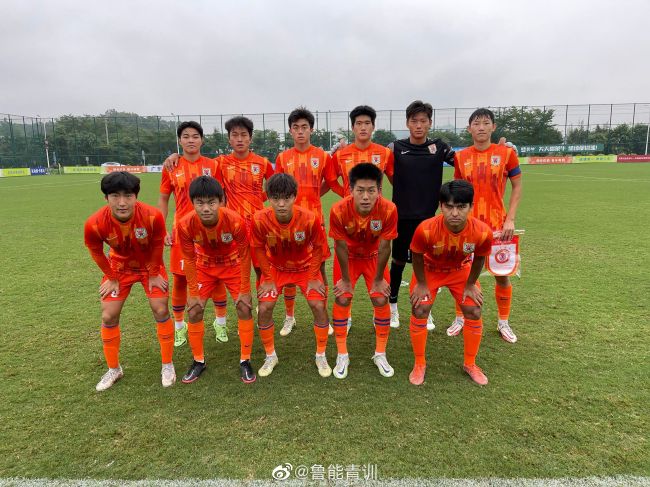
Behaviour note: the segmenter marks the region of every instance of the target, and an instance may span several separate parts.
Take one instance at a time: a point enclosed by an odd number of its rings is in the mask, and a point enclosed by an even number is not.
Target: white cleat
[[[349,355],[347,354],[344,355],[338,354],[335,367],[333,371],[333,375],[338,379],[344,379],[348,376],[349,359]]]
[[[107,372],[102,376],[101,380],[97,383],[96,388],[97,391],[102,391],[106,390],[111,387],[119,380],[124,376],[123,371],[120,365],[118,368],[114,369],[109,368]]]
[[[497,330],[503,339],[508,342],[513,344],[517,342],[517,337],[512,330],[509,324],[508,320],[498,320]]]
[[[353,318],[349,317],[347,323],[347,332],[349,335],[349,332],[352,326],[352,319]]]
[[[175,369],[173,363],[162,364],[161,374],[161,378],[162,386],[166,388],[172,386],[176,381],[176,376]]]
[[[325,355],[320,356],[316,354],[315,359],[315,363],[317,367],[320,376],[324,378],[328,377],[332,374],[332,370],[328,363]]]
[[[394,370],[388,362],[385,354],[375,354],[372,359],[379,371],[382,376],[387,377],[392,377],[394,374]]]
[[[435,328],[435,324],[432,316],[430,312],[427,321],[427,330],[429,331],[433,331]]]
[[[334,329],[330,323],[328,330],[328,336],[330,336],[334,334]]]
[[[286,316],[284,322],[282,329],[280,331],[280,336],[286,336],[290,334],[296,324],[296,322],[295,317],[291,316]]]
[[[464,318],[462,317],[457,316],[451,324],[446,330],[446,334],[451,337],[459,335],[462,330],[464,326]]]
[[[400,327],[399,316],[399,312],[397,309],[393,311],[391,311],[390,322],[390,327],[393,328],[398,328]]]
[[[274,368],[278,363],[278,358],[275,353],[270,356],[266,356],[265,360],[262,366],[258,371],[258,375],[262,377],[268,376],[273,372]]]

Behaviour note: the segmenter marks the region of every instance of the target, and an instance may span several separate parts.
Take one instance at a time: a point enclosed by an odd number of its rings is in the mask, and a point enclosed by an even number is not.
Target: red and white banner
[[[515,234],[511,240],[503,241],[493,241],[490,255],[486,261],[486,268],[493,276],[511,276],[516,274],[520,265],[519,244],[519,236]]]
[[[567,164],[572,163],[572,156],[554,156],[534,157],[532,156],[528,158],[528,164]]]
[[[650,155],[618,155],[617,158],[617,162],[620,163],[629,163],[646,162],[650,162]]]
[[[105,167],[106,172],[109,173],[119,171],[123,171],[131,173],[143,173],[147,172],[147,166],[133,166],[124,165],[120,166],[109,166]]]

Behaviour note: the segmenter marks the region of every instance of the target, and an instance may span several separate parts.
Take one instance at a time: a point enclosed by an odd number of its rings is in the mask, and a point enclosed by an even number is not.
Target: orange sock
[[[219,322],[224,322],[227,312],[227,295],[225,286],[221,280],[217,286],[212,296],[215,312],[216,317],[219,318]]]
[[[180,322],[184,321],[184,313],[187,300],[187,281],[185,275],[173,274],[172,294],[171,298],[173,315],[176,322]]]
[[[286,316],[293,317],[295,310],[295,300],[297,292],[296,286],[284,286],[284,296],[286,312]]]
[[[463,318],[463,314],[462,309],[461,309],[459,304],[454,300],[455,306],[456,317],[458,317]]]
[[[474,365],[477,354],[479,349],[482,336],[482,327],[483,329],[482,317],[477,320],[472,320],[465,318],[465,324],[463,328],[464,348],[464,365]]]
[[[204,361],[204,346],[203,341],[205,330],[204,321],[202,320],[196,323],[188,323],[188,338],[194,359],[195,361],[202,362]]]
[[[121,338],[119,324],[112,326],[102,324],[101,329],[101,336],[103,344],[103,349],[106,361],[109,368],[119,368],[119,353]]]
[[[172,362],[174,345],[174,324],[170,317],[167,320],[157,323],[157,334],[161,352],[162,363],[167,364]]]
[[[376,339],[376,346],[375,353],[385,353],[390,330],[390,304],[386,304],[382,306],[374,306],[374,320]]]
[[[254,323],[253,318],[246,320],[238,319],[238,327],[240,342],[240,360],[242,361],[250,359],[254,336]]]
[[[502,287],[498,285],[495,285],[495,295],[498,311],[498,318],[501,320],[508,320],[510,315],[512,296],[512,284],[506,287]]]
[[[412,346],[415,358],[415,365],[425,365],[426,363],[425,355],[427,336],[427,318],[417,318],[411,314],[410,323],[410,334]]]
[[[258,323],[259,334],[265,350],[267,356],[273,355],[275,351],[274,346],[274,323],[264,325]]]
[[[335,336],[338,354],[347,354],[347,322],[350,312],[351,305],[343,307],[335,302],[333,306],[333,327],[335,332]]]
[[[318,324],[314,323],[314,331],[316,339],[316,354],[325,354],[328,339],[329,323],[322,324]]]

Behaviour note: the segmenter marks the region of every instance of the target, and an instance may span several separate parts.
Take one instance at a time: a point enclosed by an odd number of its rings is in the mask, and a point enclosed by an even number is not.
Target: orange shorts
[[[348,263],[350,280],[353,291],[360,276],[363,276],[368,292],[370,292],[376,272],[377,266],[377,256],[367,259],[359,259],[349,258]],[[336,284],[342,277],[341,271],[337,256],[335,254],[333,270],[333,283]],[[390,278],[388,266],[385,267],[383,277],[390,284]],[[379,293],[372,293],[370,297],[382,297],[383,295]],[[352,294],[346,293],[342,297],[352,297]]]
[[[148,299],[157,298],[168,298],[169,294],[168,291],[163,291],[157,287],[153,287],[151,291],[149,289],[149,277],[148,273],[120,273],[118,276],[119,288],[118,293],[113,293],[103,298],[102,301],[124,301],[130,293],[132,287],[136,282],[140,282],[144,289],[146,295]],[[168,278],[165,269],[161,265],[160,274],[167,280]],[[103,283],[108,280],[108,276],[104,276],[101,282]]]
[[[308,295],[306,292],[309,279],[309,271],[293,272],[281,271],[271,266],[271,276],[278,292],[264,294],[258,301],[263,301],[272,302],[277,301],[278,295],[282,293],[283,287],[287,285],[292,284],[300,288],[303,295],[309,300],[324,301],[326,297],[311,289]],[[261,285],[268,281],[263,275],[261,279]],[[319,274],[317,279],[322,282],[322,276]]]
[[[225,266],[203,267],[197,268],[197,276],[200,298],[205,299],[211,298],[220,283],[223,283],[234,300],[240,295],[241,279],[241,269],[239,265],[234,266]]]
[[[428,287],[431,294],[431,300],[423,302],[423,304],[433,304],[437,295],[438,289],[442,287],[447,287],[458,305],[462,304],[468,306],[480,306],[467,296],[464,303],[461,303],[465,286],[470,272],[470,265],[465,268],[448,272],[438,272],[430,271],[425,266],[425,275]],[[411,293],[417,282],[414,273],[410,285]],[[478,280],[475,284],[480,288]]]

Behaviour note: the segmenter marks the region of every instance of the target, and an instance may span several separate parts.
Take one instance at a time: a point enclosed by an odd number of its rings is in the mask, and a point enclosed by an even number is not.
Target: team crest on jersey
[[[430,153],[435,155],[437,152],[437,148],[436,144],[432,144],[428,146],[428,148]]]
[[[305,240],[305,232],[303,231],[298,231],[294,233],[294,237],[296,242],[301,242]]]
[[[378,154],[373,154],[371,157],[371,162],[375,165],[379,165],[381,161],[381,156]]]
[[[382,221],[380,220],[371,220],[370,222],[370,226],[371,230],[376,232],[381,230],[382,228]]]
[[[496,155],[491,157],[491,165],[493,166],[497,166],[499,165],[501,161],[501,157],[498,155]]]
[[[233,241],[233,237],[231,233],[222,233],[221,235],[221,239],[223,243],[230,243]]]
[[[146,228],[135,228],[135,235],[136,239],[144,239],[146,238],[148,234],[147,233]]]
[[[472,243],[465,242],[463,245],[463,252],[467,254],[470,254],[474,252],[475,250],[475,245],[476,244]]]
[[[203,175],[206,176],[212,176],[210,168],[203,168]]]
[[[257,175],[260,174],[260,166],[257,164],[252,164],[251,167],[251,171],[253,175]]]
[[[311,162],[311,166],[313,169],[317,169],[319,166],[319,159],[316,157],[312,157],[310,161]]]

